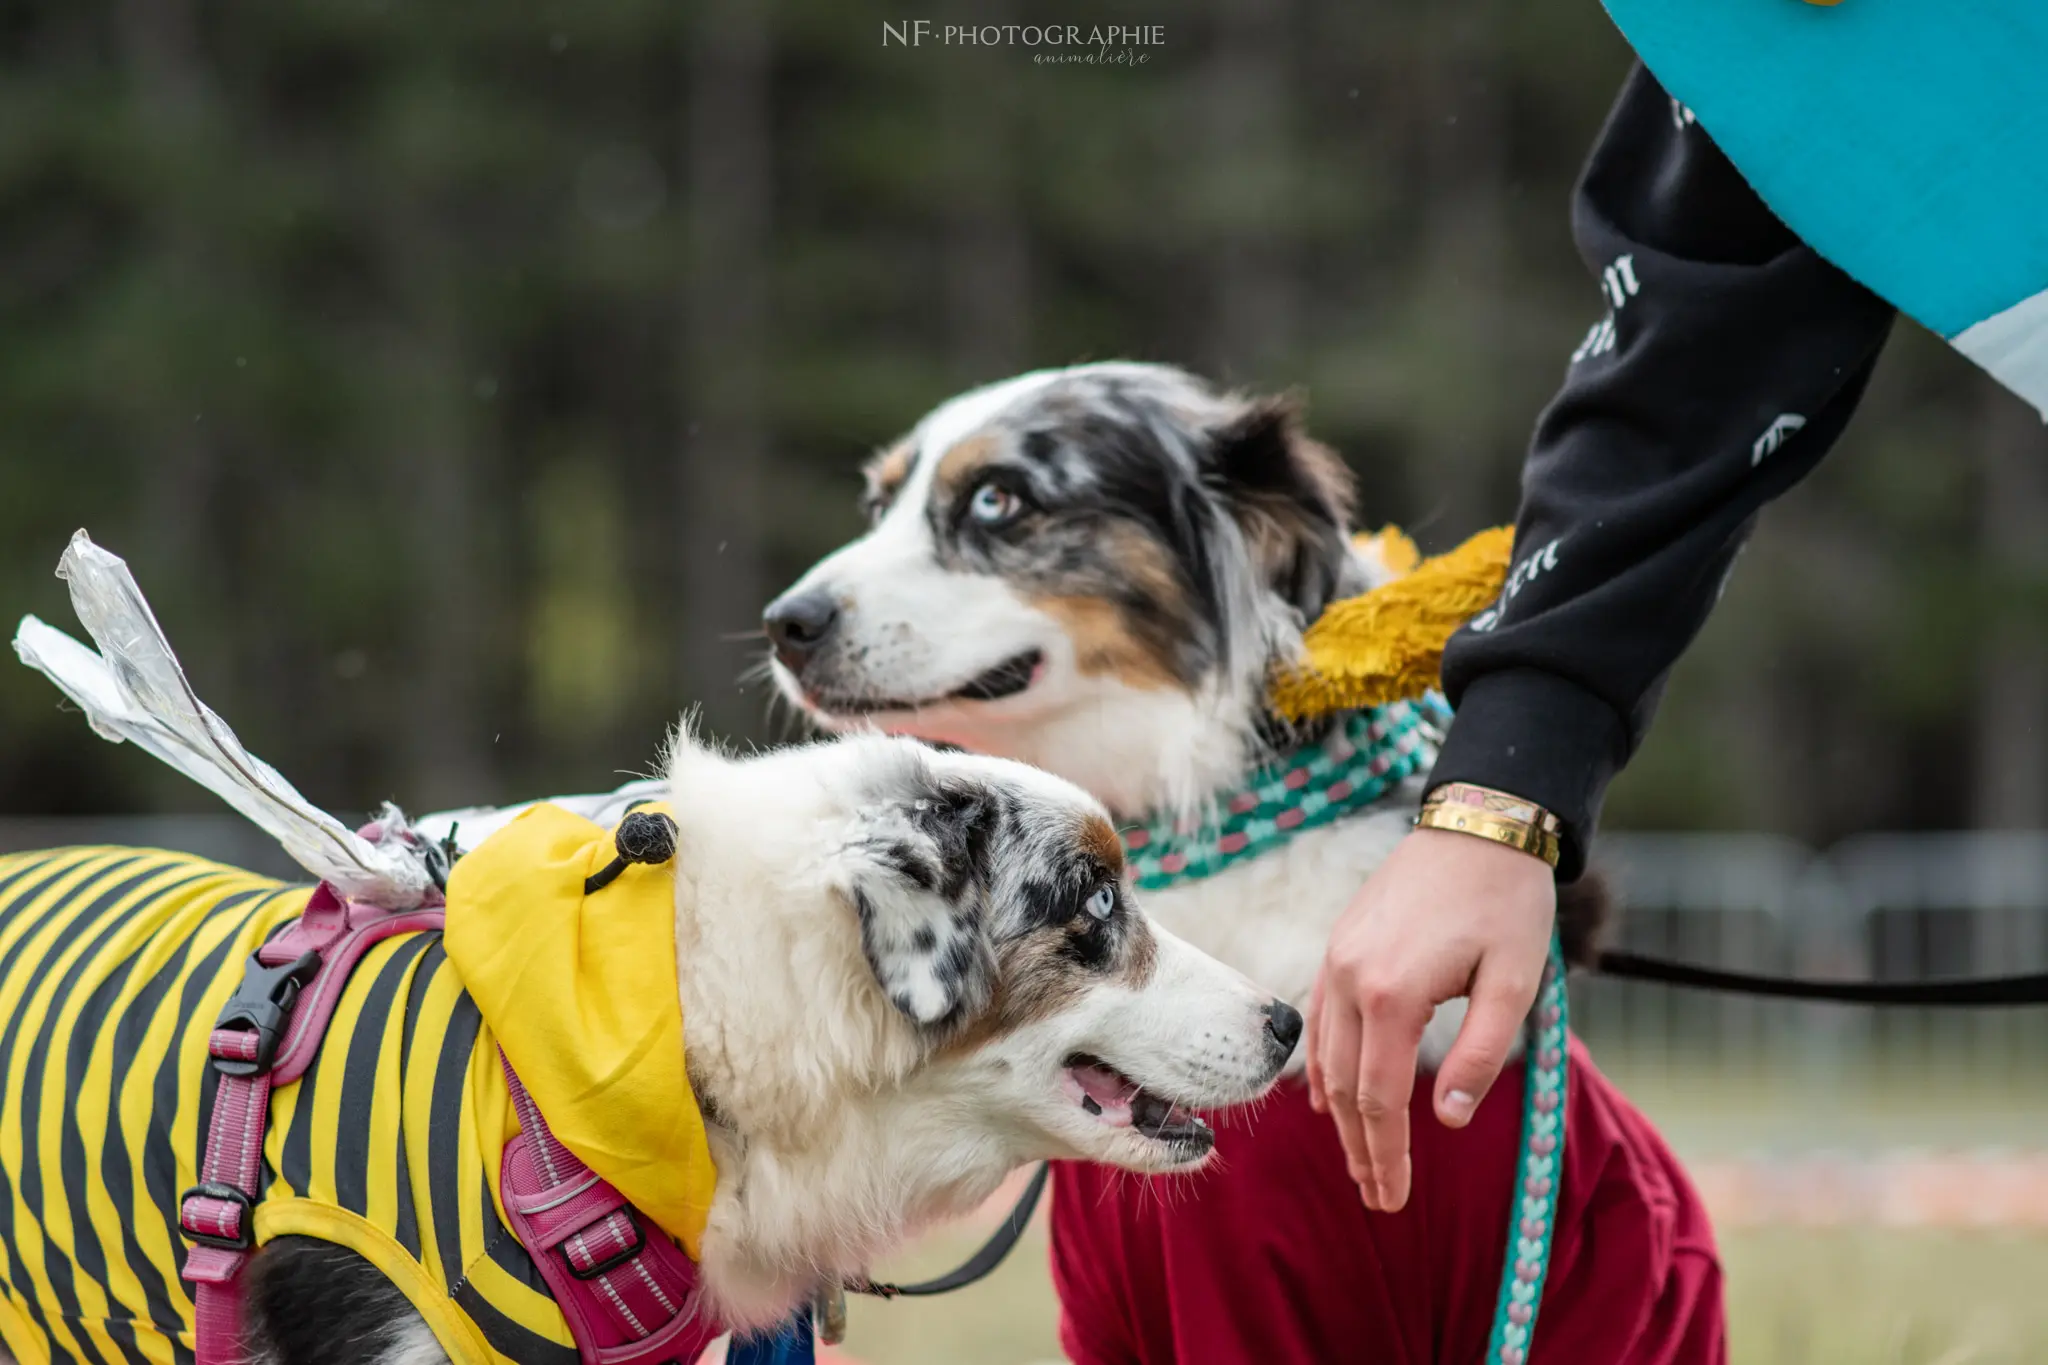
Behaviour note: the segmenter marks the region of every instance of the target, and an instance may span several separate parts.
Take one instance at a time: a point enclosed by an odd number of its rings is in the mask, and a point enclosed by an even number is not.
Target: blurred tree
[[[1017,91],[1011,82],[991,89],[970,62],[947,62],[940,68],[940,123],[945,131],[940,164],[951,185],[943,204],[943,284],[947,353],[962,387],[1022,369],[1031,359],[1031,282],[1029,229],[1018,193]],[[1015,7],[1006,0],[990,0],[977,6],[955,3],[946,13],[956,22],[1006,23],[1015,21]]]
[[[1980,505],[1982,552],[1991,601],[1983,620],[1974,751],[1976,775],[1972,822],[1982,827],[2038,829],[2048,825],[2048,666],[2048,631],[2044,631],[2041,607],[2048,584],[2048,442],[2033,411],[2009,393],[1983,385],[1976,447],[1982,462]]]
[[[741,660],[726,644],[752,630],[770,593],[758,550],[773,451],[766,421],[771,335],[769,286],[773,185],[770,41],[765,6],[758,0],[700,0],[688,8],[688,188],[690,265],[684,297],[684,438],[681,453],[684,495],[677,522],[684,571],[680,678],[686,693],[720,729],[742,728],[760,700],[743,710],[733,685]]]
[[[651,762],[664,727],[696,703],[716,731],[754,740],[784,734],[748,669],[757,605],[822,551],[855,531],[856,463],[949,393],[1026,367],[1124,355],[1189,363],[1237,384],[1304,389],[1315,429],[1358,465],[1368,520],[1409,522],[1433,548],[1510,513],[1525,435],[1599,304],[1567,236],[1568,186],[1629,58],[1597,6],[1104,2],[1087,14],[1043,0],[950,0],[926,13],[834,0],[544,0],[535,6],[405,5],[383,0],[23,0],[0,15],[0,601],[70,625],[54,558],[77,525],[131,559],[206,697],[316,799],[339,808],[503,798],[598,784]],[[2046,807],[2042,429],[1965,365],[1904,325],[1867,406],[1830,466],[1768,517],[1612,809],[1622,822],[1763,825],[1821,839],[1861,826],[2040,822]],[[209,808],[206,795],[99,741],[27,670],[0,670],[0,812]],[[882,22],[1165,24],[1142,67],[1043,65],[1021,47],[884,46]]]

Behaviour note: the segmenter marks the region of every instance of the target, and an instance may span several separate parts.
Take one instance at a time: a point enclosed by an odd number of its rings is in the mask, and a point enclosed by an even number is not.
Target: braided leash
[[[1528,1024],[1523,1119],[1502,1280],[1486,1358],[1488,1365],[1525,1365],[1531,1345],[1552,1249],[1566,1135],[1565,1117],[1568,1095],[1568,995],[1561,941],[1553,934],[1548,971]]]

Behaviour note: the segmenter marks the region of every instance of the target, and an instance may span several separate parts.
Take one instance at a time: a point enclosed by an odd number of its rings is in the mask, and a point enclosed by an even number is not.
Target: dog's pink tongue
[[[1127,1126],[1132,1122],[1131,1103],[1140,1088],[1113,1072],[1096,1066],[1069,1067],[1065,1073],[1066,1086],[1071,1097],[1079,1104],[1085,1099],[1094,1102],[1096,1117],[1113,1126]]]

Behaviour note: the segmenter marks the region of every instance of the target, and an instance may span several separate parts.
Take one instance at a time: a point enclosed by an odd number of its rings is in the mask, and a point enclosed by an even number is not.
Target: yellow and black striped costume
[[[136,849],[80,848],[0,858],[0,1282],[0,1338],[18,1362],[190,1362],[194,1314],[175,1206],[195,1180],[217,1078],[207,1061],[207,1035],[255,947],[303,908],[311,892],[184,855]],[[555,1111],[511,1042],[492,1032],[453,965],[443,933],[399,934],[371,948],[352,976],[311,1070],[273,1095],[256,1240],[298,1233],[345,1245],[368,1258],[406,1293],[454,1361],[573,1365],[578,1353],[538,1272],[503,1220],[494,1192],[503,1144],[515,1129],[496,1052],[502,1042],[552,1121]],[[599,854],[583,830],[520,820],[514,827],[554,834],[578,882]],[[646,894],[673,941],[672,894]],[[518,990],[530,992],[534,960],[507,969]],[[573,1030],[552,1027],[543,1007],[535,1023],[575,1051]],[[708,1210],[708,1155],[689,1190]],[[679,1007],[671,1007],[675,1066],[682,1070]],[[702,1218],[691,1214],[686,1245],[694,1252]],[[546,1084],[548,1058],[530,1064]]]

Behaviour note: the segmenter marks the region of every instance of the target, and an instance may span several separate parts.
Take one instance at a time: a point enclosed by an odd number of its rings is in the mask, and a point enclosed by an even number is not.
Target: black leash
[[[1849,981],[1819,981],[1718,970],[1625,952],[1601,952],[1596,970],[1601,976],[1661,983],[1676,986],[1786,999],[1855,1004],[1914,1006],[2005,1007],[2048,1004],[2048,973],[2000,977],[1901,982]]]
[[[966,1261],[951,1271],[932,1279],[905,1285],[898,1285],[865,1281],[848,1287],[855,1291],[887,1299],[935,1295],[959,1289],[980,1281],[997,1268],[1021,1238],[1042,1195],[1049,1177],[1049,1165],[1042,1162],[1017,1202],[991,1237]]]

